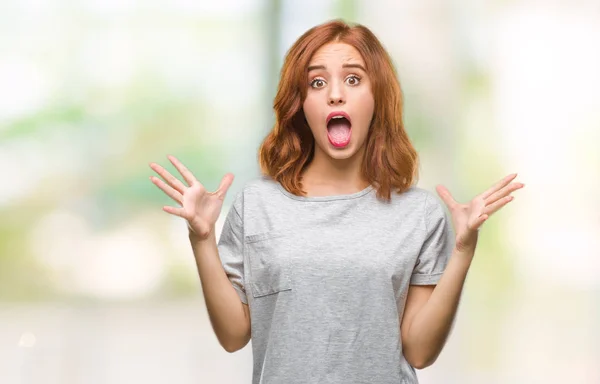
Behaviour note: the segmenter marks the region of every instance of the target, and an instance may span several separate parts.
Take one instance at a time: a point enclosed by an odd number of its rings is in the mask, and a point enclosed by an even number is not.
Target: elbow
[[[229,353],[233,353],[238,351],[244,348],[249,342],[249,338],[245,337],[222,337],[224,338],[219,338],[219,342],[221,346],[225,351]]]
[[[405,355],[406,361],[414,368],[420,370],[424,369],[434,364],[437,359],[438,354],[428,354],[422,353],[420,354],[411,354]]]
[[[427,368],[435,363],[441,352],[442,346],[435,343],[430,343],[423,340],[411,340],[409,342],[404,341],[402,345],[403,353],[405,359],[413,368],[421,370]]]
[[[410,364],[416,369],[421,370],[433,365],[436,359],[432,359],[418,359],[413,361],[409,361],[409,365]]]
[[[226,352],[233,353],[242,349],[247,345],[251,338],[251,334],[249,321],[236,324],[229,323],[222,326],[218,326],[213,321],[213,329],[216,337],[220,345]]]
[[[225,343],[221,343],[221,345],[225,351],[229,353],[233,353],[238,351],[242,349],[244,347],[241,345],[231,344]]]

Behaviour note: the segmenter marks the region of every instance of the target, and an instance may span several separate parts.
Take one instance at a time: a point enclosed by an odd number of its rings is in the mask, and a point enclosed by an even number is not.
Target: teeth
[[[332,119],[336,119],[345,118],[343,116],[340,115],[332,117]]]

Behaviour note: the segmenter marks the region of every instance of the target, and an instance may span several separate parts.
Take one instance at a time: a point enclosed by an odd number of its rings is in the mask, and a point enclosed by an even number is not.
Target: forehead
[[[348,62],[364,64],[363,58],[357,49],[350,45],[345,43],[328,43],[318,49],[313,55],[310,61],[310,65],[317,64],[326,64],[327,62],[334,63],[346,63]]]

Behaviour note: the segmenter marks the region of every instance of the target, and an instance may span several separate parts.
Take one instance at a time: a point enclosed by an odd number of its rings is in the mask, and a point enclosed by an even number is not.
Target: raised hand
[[[436,187],[437,192],[448,207],[452,216],[452,220],[456,235],[456,248],[460,250],[476,246],[478,230],[489,217],[515,198],[510,194],[519,189],[524,187],[524,183],[512,182],[516,177],[517,173],[508,175],[484,192],[477,196],[467,204],[461,204],[456,202],[446,187],[440,185]]]
[[[222,208],[223,201],[229,188],[233,181],[234,175],[228,172],[223,178],[218,189],[214,192],[208,192],[204,187],[184,165],[172,155],[167,157],[179,172],[187,184],[187,186],[161,166],[155,163],[150,163],[150,166],[163,180],[151,175],[150,180],[168,196],[178,203],[179,207],[164,206],[163,210],[168,213],[184,218],[187,222],[190,230],[198,239],[203,240],[207,239],[214,231],[214,227]]]

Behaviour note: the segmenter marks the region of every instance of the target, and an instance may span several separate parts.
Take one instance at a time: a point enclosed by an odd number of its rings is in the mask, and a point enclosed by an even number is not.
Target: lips
[[[326,124],[329,125],[330,121],[334,118],[338,118],[342,117],[345,118],[351,125],[351,120],[349,116],[346,112],[342,111],[334,111],[329,114],[326,119]]]

